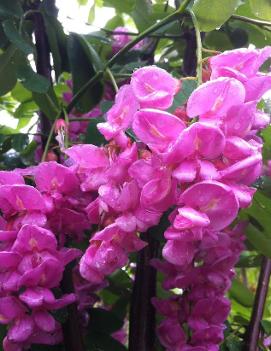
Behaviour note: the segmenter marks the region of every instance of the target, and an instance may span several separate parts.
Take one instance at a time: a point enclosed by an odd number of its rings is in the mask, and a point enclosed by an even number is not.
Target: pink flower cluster
[[[129,34],[129,30],[125,27],[123,27],[119,26],[121,27],[116,27],[113,32],[112,39],[112,50],[113,54],[115,54],[132,40],[131,36]],[[133,50],[140,50],[144,46],[145,40],[143,40],[141,41],[133,47]]]
[[[61,326],[50,313],[74,302],[76,298],[74,294],[67,294],[57,299],[53,291],[60,286],[65,266],[81,254],[80,250],[59,247],[55,233],[72,233],[74,228],[76,235],[79,231],[78,226],[83,221],[76,218],[77,211],[73,211],[70,205],[68,210],[66,204],[72,191],[78,191],[78,186],[74,175],[66,168],[55,163],[46,163],[33,170],[36,187],[26,185],[23,177],[17,172],[0,172],[0,208],[2,215],[0,219],[0,281],[0,323],[8,325],[8,333],[4,340],[4,351],[18,351],[29,348],[31,344],[58,344],[62,339],[62,331]],[[58,228],[55,224],[55,216],[60,213],[60,205],[62,208],[61,212],[62,220],[58,221]],[[87,227],[84,221],[83,228]],[[71,211],[64,214],[65,210]],[[77,225],[73,220],[77,220]],[[56,231],[52,232],[53,227]]]
[[[256,133],[269,123],[269,117],[257,108],[258,102],[271,85],[271,76],[259,73],[260,66],[271,54],[271,47],[260,50],[243,49],[227,52],[211,59],[211,80],[198,87],[189,98],[186,110],[182,107],[174,114],[168,112],[181,86],[180,82],[164,70],[153,65],[134,71],[130,83],[120,87],[113,106],[107,113],[107,121],[97,125],[108,143],[99,147],[92,145],[75,145],[65,151],[67,158],[62,165],[49,161],[22,172],[0,172],[0,241],[1,282],[0,299],[0,322],[8,325],[8,333],[4,343],[4,351],[19,351],[34,343],[54,344],[61,340],[61,328],[49,312],[74,301],[75,295],[65,295],[57,301],[52,290],[59,287],[66,264],[80,256],[79,250],[64,248],[72,240],[80,241],[86,237],[86,231],[93,229],[88,247],[74,271],[75,290],[80,311],[95,303],[96,297],[93,292],[106,285],[106,276],[127,265],[129,253],[140,250],[147,244],[139,238],[139,234],[158,224],[163,214],[170,209],[170,225],[164,233],[166,242],[163,251],[164,262],[156,261],[152,263],[165,274],[164,288],[168,290],[177,288],[179,292],[167,300],[154,299],[153,303],[165,318],[158,328],[158,334],[167,351],[216,351],[223,338],[223,324],[230,310],[229,301],[224,297],[234,275],[233,268],[243,247],[242,227],[229,228],[230,224],[236,219],[239,209],[250,205],[255,190],[251,186],[261,173],[262,165],[261,149],[263,143]],[[21,173],[25,176],[36,186],[26,185]]]
[[[155,266],[165,274],[164,289],[181,289],[181,295],[165,301],[153,300],[157,310],[166,317],[158,329],[158,334],[163,345],[170,351],[219,351],[219,344],[223,339],[223,323],[230,310],[229,301],[223,297],[230,286],[230,282],[233,276],[233,268],[243,247],[242,242],[242,232],[240,227],[231,230],[226,228],[236,217],[239,209],[250,205],[255,190],[249,186],[261,175],[262,164],[261,155],[262,142],[256,133],[269,123],[269,117],[257,109],[257,105],[262,96],[271,87],[271,76],[258,73],[259,68],[271,54],[271,47],[260,50],[240,49],[213,57],[210,61],[212,72],[210,81],[202,85],[192,93],[187,104],[187,115],[191,118],[198,117],[197,121],[183,131],[165,156],[167,160],[181,161],[174,169],[172,174],[179,182],[181,193],[177,200],[177,208],[170,216],[171,225],[165,232],[166,243],[163,249],[163,256],[166,262],[154,262]],[[172,151],[175,158],[168,157]]]
[[[89,248],[81,260],[80,267],[81,274],[88,280],[97,282],[127,262],[128,243],[131,233],[135,239],[137,231],[144,231],[155,224],[167,209],[176,206],[170,216],[171,225],[165,232],[166,243],[163,249],[163,256],[166,262],[159,267],[166,273],[165,288],[170,289],[177,287],[182,290],[180,307],[187,311],[183,320],[165,312],[166,318],[158,330],[161,340],[168,351],[192,350],[197,351],[216,350],[223,337],[223,323],[229,311],[229,302],[223,297],[233,275],[232,270],[242,248],[242,236],[237,229],[232,231],[226,228],[236,219],[239,209],[250,205],[255,189],[250,187],[260,174],[262,167],[261,147],[263,143],[256,133],[270,122],[268,116],[256,108],[263,94],[270,88],[271,76],[259,73],[260,66],[271,55],[271,47],[260,50],[242,49],[224,53],[211,59],[212,78],[193,92],[188,101],[186,113],[189,118],[179,118],[168,111],[181,84],[164,70],[153,66],[141,68],[133,73],[130,84],[123,85],[116,97],[115,104],[107,114],[107,121],[98,125],[100,132],[123,151],[114,158],[115,164],[112,169],[112,159],[98,159],[103,162],[88,181],[99,180],[98,197],[89,207],[91,216],[95,213],[98,227],[105,213],[109,224],[91,239]],[[126,157],[126,172],[120,171],[111,175],[112,170],[119,167],[121,155],[135,149],[134,158]],[[212,318],[213,312],[207,308],[215,299],[217,307],[216,317]],[[130,138],[132,132],[140,142],[131,145]],[[190,332],[184,333],[183,325],[188,325]],[[138,213],[145,213],[142,219],[138,217]],[[157,309],[161,304],[156,301]],[[91,160],[96,164],[96,157]],[[200,273],[204,278],[199,280]],[[217,271],[213,266],[216,262]]]

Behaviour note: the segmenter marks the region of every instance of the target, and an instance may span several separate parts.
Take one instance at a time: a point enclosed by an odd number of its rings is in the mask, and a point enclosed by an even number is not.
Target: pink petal
[[[231,78],[226,78],[222,77],[215,80],[209,81],[203,84],[194,91],[193,92],[188,100],[187,107],[187,115],[192,118],[196,116],[207,115],[211,116],[216,115],[221,116],[225,115],[232,106],[240,104],[244,102],[245,96],[245,91],[244,87],[238,80]]]
[[[214,181],[203,181],[194,185],[193,185],[184,192],[181,196],[179,202],[184,204],[206,214],[210,220],[210,226],[215,230],[220,230],[226,227],[234,220],[237,215],[238,211],[238,202],[231,188],[221,183]]]
[[[185,127],[184,123],[179,119],[175,116],[167,112],[157,110],[153,109],[142,109],[137,112],[134,117],[133,125],[133,129],[138,138],[144,143],[148,145],[152,150],[159,152],[163,152],[168,148],[169,144],[176,140],[179,135]]]
[[[171,106],[173,102],[174,95],[176,94],[179,84],[177,80],[164,70],[155,66],[146,66],[135,71],[132,76],[131,81],[131,86],[136,97],[140,103],[141,107],[146,108],[156,108],[160,109],[165,110]]]

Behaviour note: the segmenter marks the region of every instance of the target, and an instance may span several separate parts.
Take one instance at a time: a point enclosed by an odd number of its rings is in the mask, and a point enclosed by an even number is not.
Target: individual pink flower
[[[187,115],[191,118],[198,116],[202,116],[210,118],[216,118],[225,115],[229,110],[232,106],[238,105],[244,102],[245,98],[245,89],[243,85],[237,80],[232,78],[226,78],[222,77],[210,81],[203,84],[193,91],[187,102]]]
[[[234,193],[230,187],[218,182],[214,181],[203,181],[192,186],[182,193],[179,200],[179,203],[193,208],[201,212],[205,213],[208,217],[210,221],[210,226],[212,229],[219,230],[223,229],[233,221],[237,215],[238,211],[238,202],[236,198]]]
[[[179,135],[185,128],[185,124],[179,119],[173,115],[167,112],[162,111],[153,109],[142,109],[137,112],[134,117],[133,125],[133,129],[136,135],[139,139],[150,147],[153,151],[160,152],[164,152],[169,146],[172,143],[176,140]]]
[[[135,113],[139,107],[138,101],[136,99],[130,86],[131,85],[123,85],[119,90],[115,98],[115,103],[112,108],[108,111],[106,116],[108,121],[104,123],[99,123],[97,127],[101,133],[105,136],[106,140],[109,140],[117,136],[119,133],[124,131],[129,128],[132,122]]]
[[[131,85],[133,92],[135,96],[138,100],[142,108],[155,108],[165,110],[172,105],[174,96],[178,91],[180,87],[180,84],[178,80],[174,78],[168,73],[164,70],[155,66],[146,66],[135,71],[132,76],[131,81]]]
[[[211,78],[214,79],[221,76],[220,68],[224,67],[228,67],[242,74],[246,77],[252,77],[257,74],[260,67],[271,55],[271,47],[268,46],[262,49],[250,49],[244,48],[228,51],[226,51],[219,55],[214,56],[210,59],[210,63],[212,71],[212,75]]]

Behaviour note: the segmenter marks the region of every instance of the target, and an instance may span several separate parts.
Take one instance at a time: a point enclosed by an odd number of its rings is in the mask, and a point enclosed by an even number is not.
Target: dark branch
[[[271,271],[271,259],[264,257],[262,261],[261,268],[255,299],[250,323],[248,333],[247,351],[257,351],[258,349],[257,345],[259,337],[260,329],[260,323],[263,315],[265,303],[268,291],[269,284]]]
[[[154,351],[155,335],[155,310],[151,303],[151,298],[156,295],[156,270],[150,266],[150,259],[157,257],[158,252],[159,242],[151,237],[150,232],[147,233],[142,235],[142,239],[148,242],[148,246],[138,253],[136,273],[131,302],[129,332],[129,351]]]
[[[34,13],[33,15],[35,27],[35,32],[34,30],[36,45],[37,52],[36,61],[36,65],[37,73],[47,78],[52,83],[51,70],[52,70],[50,62],[50,51],[43,20],[41,13]],[[42,112],[39,113],[40,119],[40,125],[39,125],[41,133],[47,135],[49,134],[51,127],[51,123],[47,116]],[[42,136],[42,144],[44,149],[47,138]],[[41,2],[37,2],[34,9],[38,8]]]

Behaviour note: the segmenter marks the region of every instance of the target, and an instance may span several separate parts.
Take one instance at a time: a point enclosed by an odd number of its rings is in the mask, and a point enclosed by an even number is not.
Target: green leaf
[[[250,207],[243,211],[244,213],[248,214],[257,220],[257,221],[262,228],[265,235],[271,239],[270,227],[271,225],[271,199],[270,199],[264,195],[261,191],[259,191],[254,195],[254,199],[252,204]]]
[[[51,86],[49,90],[46,94],[41,94],[33,92],[33,99],[39,107],[44,114],[51,120],[55,120],[56,118],[59,114],[60,109],[57,98],[52,87]]]
[[[23,14],[23,10],[20,4],[19,0],[1,0],[0,3],[0,16],[7,17],[13,16],[16,17],[21,17]]]
[[[34,113],[38,111],[38,107],[36,103],[34,101],[30,100],[31,101],[25,101],[20,104],[17,108],[14,113],[14,117],[17,118],[21,119],[22,118],[29,118],[33,117]]]
[[[92,24],[94,22],[95,18],[95,4],[93,4],[90,9],[89,11],[88,18],[88,24]]]
[[[250,223],[246,229],[246,235],[249,241],[257,251],[261,253],[266,256],[271,258],[271,240],[266,238],[264,234],[253,225],[251,224]]]
[[[119,270],[115,272],[108,277],[108,279],[110,283],[110,287],[115,287],[115,292],[116,290],[117,289],[127,289],[131,288],[131,279],[127,273],[124,270],[120,269]]]
[[[18,122],[16,129],[17,132],[20,132],[21,130],[22,129],[29,125],[29,124],[31,121],[32,120],[28,117],[21,117]]]
[[[94,2],[96,6],[101,8],[102,7],[104,6],[103,1],[104,0],[94,0]]]
[[[56,76],[56,80],[64,70],[69,71],[69,64],[67,60],[67,38],[63,30],[61,23],[53,16],[43,13],[43,17],[50,48],[53,58],[53,66]]]
[[[3,29],[2,25],[0,23],[0,47],[1,49],[7,47],[8,43],[8,40]]]
[[[16,85],[11,92],[12,97],[16,100],[20,102],[23,102],[32,98],[32,95],[30,91],[24,88],[22,84],[18,82],[17,83]]]
[[[15,46],[11,45],[10,45],[4,53],[0,55],[0,77],[2,77],[2,79],[0,79],[0,96],[4,95],[11,90],[12,90],[15,85],[17,80],[14,65],[16,52],[17,50]]]
[[[10,42],[14,44],[20,50],[27,55],[33,53],[34,51],[33,46],[28,43],[23,36],[19,32],[16,22],[14,19],[7,19],[2,23],[3,29],[6,35]]]
[[[233,14],[240,3],[240,0],[195,0],[194,4],[192,8],[193,11],[196,16],[199,23],[200,30],[207,32],[215,29],[221,27],[221,25],[227,21],[232,14]]]
[[[88,4],[88,0],[77,0],[77,1],[80,6],[84,6]]]
[[[104,6],[107,7],[111,7],[115,8],[116,12],[119,13],[124,13],[131,14],[132,10],[133,12],[134,4],[134,0],[104,0]]]
[[[28,145],[29,138],[27,134],[16,134],[18,135],[14,135],[12,139],[12,145],[13,149],[14,149],[19,152]]]
[[[258,267],[261,265],[262,257],[259,255],[254,255],[250,254],[245,256],[243,253],[240,258],[237,264],[236,263],[236,267],[250,268],[254,267]]]
[[[114,30],[115,28],[120,26],[124,26],[124,21],[121,15],[117,15],[113,17],[106,23],[105,28],[110,30]]]
[[[187,101],[192,92],[196,89],[197,85],[197,84],[196,80],[183,80],[181,89],[179,93],[174,97],[173,105],[170,107],[169,111],[172,112],[177,108],[185,104]]]
[[[231,289],[230,289],[229,293],[230,297],[234,298],[237,302],[246,307],[252,307],[254,302],[254,296],[252,292],[244,285],[240,282],[238,280],[234,279],[232,283]]]
[[[105,143],[106,141],[104,137],[99,131],[97,128],[97,124],[103,121],[100,119],[92,118],[89,123],[88,126],[86,135],[85,140],[86,143],[95,144],[93,145],[99,146]]]
[[[28,61],[28,60],[23,57],[22,56],[19,63],[17,66],[17,77],[24,87],[29,90],[36,93],[46,93],[50,87],[50,83],[48,79],[43,76],[39,74],[34,72]]]
[[[152,23],[151,17],[152,13],[152,6],[149,0],[136,0],[135,2],[135,6],[132,12],[132,16],[139,31],[142,31],[150,26]]]
[[[227,346],[228,351],[241,351],[243,349],[242,340],[241,340],[236,336],[233,334],[226,338],[225,342]]]
[[[266,20],[271,20],[271,4],[270,0],[249,0],[250,6],[253,13],[259,18]]]
[[[92,308],[90,311],[90,329],[94,331],[101,332],[108,334],[110,334],[118,330],[122,327],[123,323],[123,321],[118,318],[115,314],[111,312],[101,308]]]
[[[208,48],[214,50],[221,51],[233,49],[233,46],[228,35],[224,32],[220,31],[212,31],[208,33],[207,33],[204,39],[204,45]]]
[[[73,83],[73,93],[76,94],[95,74],[102,64],[97,54],[91,45],[87,41],[86,39],[79,35],[74,33],[69,36],[68,45],[68,51],[71,67]],[[76,108],[81,112],[88,112],[92,108],[99,103],[103,95],[103,85],[100,81],[92,87],[87,89],[86,91],[77,103]]]

